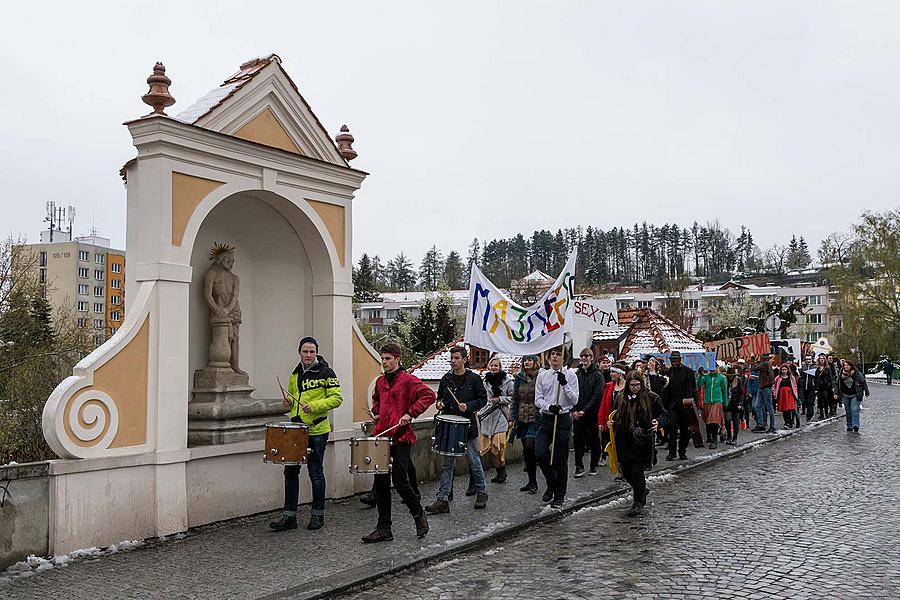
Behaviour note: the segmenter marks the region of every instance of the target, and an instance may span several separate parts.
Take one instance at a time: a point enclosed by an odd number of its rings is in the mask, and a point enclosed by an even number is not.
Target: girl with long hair
[[[655,461],[656,448],[653,442],[654,434],[658,428],[668,426],[669,419],[659,396],[648,390],[643,376],[640,372],[634,371],[625,377],[625,390],[616,396],[615,413],[612,418],[619,470],[633,490],[633,506],[627,511],[626,516],[636,516],[640,514],[646,502],[647,493],[646,480],[644,472],[651,469]]]
[[[482,442],[482,458],[489,453],[493,455],[494,463],[497,474],[490,482],[497,483],[503,483],[507,480],[506,463],[506,452],[509,426],[512,420],[509,412],[511,400],[514,392],[514,379],[504,371],[499,357],[494,355],[487,364],[487,371],[484,376],[484,386],[487,392],[488,404],[479,412]]]
[[[540,415],[535,404],[535,383],[537,376],[541,370],[538,355],[523,355],[521,368],[515,377],[510,416],[512,417],[515,436],[522,441],[523,449],[523,456],[528,482],[519,490],[533,494],[537,492],[538,488],[536,477],[537,462],[535,452],[535,443],[538,432]]]

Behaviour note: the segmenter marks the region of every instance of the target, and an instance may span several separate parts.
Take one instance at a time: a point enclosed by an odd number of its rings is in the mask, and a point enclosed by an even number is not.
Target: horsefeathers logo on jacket
[[[300,382],[301,391],[305,391],[321,387],[336,387],[340,385],[337,377],[330,377],[329,378],[309,379],[302,379]]]

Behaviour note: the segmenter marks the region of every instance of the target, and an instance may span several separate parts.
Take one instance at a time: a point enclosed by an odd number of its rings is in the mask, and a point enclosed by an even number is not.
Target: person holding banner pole
[[[542,498],[544,502],[549,502],[552,508],[562,507],[567,489],[568,467],[568,449],[571,433],[572,423],[570,413],[579,399],[579,386],[576,371],[563,367],[563,347],[556,347],[551,350],[549,355],[550,369],[539,374],[535,386],[535,403],[541,414],[540,424],[535,449],[539,465],[547,483],[547,490]]]

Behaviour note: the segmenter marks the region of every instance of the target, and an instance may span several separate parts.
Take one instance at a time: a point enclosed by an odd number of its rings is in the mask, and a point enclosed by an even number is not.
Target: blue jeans
[[[308,455],[307,466],[312,492],[312,506],[311,515],[324,515],[326,485],[323,465],[328,436],[327,432],[325,434],[309,436],[308,446],[311,451]],[[299,475],[302,465],[288,465],[284,467],[285,489],[285,501],[283,511],[286,515],[295,516],[297,511],[299,495]]]
[[[843,403],[845,410],[845,415],[848,429],[853,427],[858,428],[860,421],[859,412],[860,414],[860,402],[855,395],[851,396],[843,396]]]
[[[767,421],[769,422],[768,429],[775,429],[775,416],[774,401],[772,387],[760,388],[758,396],[759,398],[759,412],[760,426],[765,427]]]
[[[475,483],[476,493],[480,494],[484,494],[486,490],[484,473],[479,452],[477,446],[477,440],[474,438],[467,441],[466,450],[466,457],[468,461],[470,471],[474,478]],[[439,490],[437,494],[437,500],[448,500],[452,489],[455,462],[458,457],[454,456],[442,456],[442,469]]]

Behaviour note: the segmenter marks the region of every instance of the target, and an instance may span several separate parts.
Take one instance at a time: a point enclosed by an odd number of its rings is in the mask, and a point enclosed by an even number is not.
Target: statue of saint
[[[240,285],[239,278],[231,271],[234,264],[234,247],[223,244],[215,243],[210,253],[212,264],[204,276],[204,286],[203,291],[205,299],[210,311],[210,322],[221,322],[225,320],[230,321],[228,340],[231,352],[230,359],[231,368],[238,374],[247,375],[239,367],[239,329],[241,322],[241,313],[239,303],[239,295]]]

